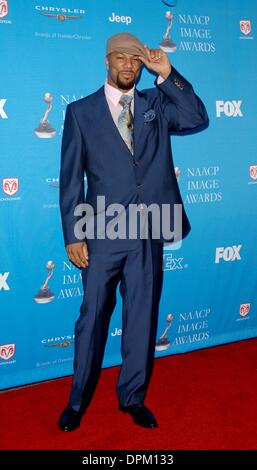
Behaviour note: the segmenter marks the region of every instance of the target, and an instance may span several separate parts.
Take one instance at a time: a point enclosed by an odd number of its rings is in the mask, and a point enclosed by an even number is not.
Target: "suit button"
[[[143,184],[141,183],[137,183],[137,186],[138,188],[143,186]]]
[[[133,162],[133,166],[135,166],[139,165],[139,162],[134,160]]]

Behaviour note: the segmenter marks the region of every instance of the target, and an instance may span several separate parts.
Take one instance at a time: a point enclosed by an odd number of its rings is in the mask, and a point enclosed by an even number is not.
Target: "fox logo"
[[[222,259],[227,262],[230,261],[241,260],[240,254],[239,252],[242,246],[243,245],[237,245],[239,246],[233,245],[235,246],[223,247],[218,247],[216,250],[215,263],[219,263],[221,259]]]
[[[225,101],[220,100],[216,101],[216,115],[219,119],[221,117],[221,113],[228,117],[243,117],[243,114],[241,110],[242,100],[237,100],[239,101],[234,100],[230,101]]]

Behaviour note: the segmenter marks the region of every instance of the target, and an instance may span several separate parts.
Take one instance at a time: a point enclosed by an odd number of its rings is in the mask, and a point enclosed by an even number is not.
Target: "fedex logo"
[[[163,258],[163,271],[170,270],[181,270],[188,266],[183,264],[184,258],[174,258],[171,253],[164,253]]]
[[[237,245],[239,246],[233,245],[235,246],[224,247],[220,247],[216,248],[216,250],[215,263],[219,263],[221,259],[227,262],[230,261],[241,260],[240,254],[239,252],[242,246],[243,245]]]
[[[216,102],[216,115],[218,118],[222,116],[220,115],[223,114],[228,117],[243,117],[243,114],[241,110],[242,100],[237,100],[239,101],[234,100],[230,101],[225,101],[219,100],[217,101]]]

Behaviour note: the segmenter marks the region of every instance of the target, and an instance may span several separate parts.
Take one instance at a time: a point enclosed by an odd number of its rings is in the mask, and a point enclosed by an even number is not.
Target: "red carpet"
[[[103,370],[94,398],[80,428],[72,433],[61,433],[55,424],[66,402],[71,381],[71,377],[1,393],[0,398],[1,414],[0,449],[75,449],[94,450],[159,449],[163,450],[192,449],[257,449],[257,338],[235,343],[164,358],[157,359],[146,403],[156,416],[160,427],[154,430],[145,430],[135,425],[129,416],[118,411],[115,390],[115,384],[118,372],[118,366]]]

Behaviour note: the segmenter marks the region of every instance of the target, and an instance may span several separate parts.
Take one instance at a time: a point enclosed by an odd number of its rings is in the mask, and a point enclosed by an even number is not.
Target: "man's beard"
[[[120,79],[118,74],[117,79],[117,84],[118,88],[125,90],[129,90],[129,89],[133,88],[135,82],[133,77],[129,82],[125,82],[121,80]]]

